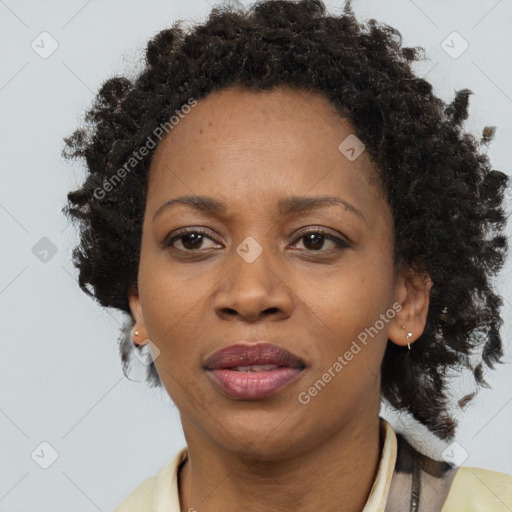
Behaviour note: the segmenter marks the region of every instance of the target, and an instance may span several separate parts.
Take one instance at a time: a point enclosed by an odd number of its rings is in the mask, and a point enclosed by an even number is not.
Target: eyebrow
[[[285,216],[304,211],[311,211],[326,206],[339,204],[344,206],[347,210],[358,216],[366,223],[366,219],[362,212],[348,202],[340,198],[331,196],[316,196],[312,197],[304,196],[289,196],[278,201],[278,207],[281,215]],[[182,204],[187,205],[199,211],[220,216],[226,212],[227,208],[223,202],[211,197],[194,195],[189,195],[172,199],[160,206],[153,217],[153,221],[165,209],[174,204]]]

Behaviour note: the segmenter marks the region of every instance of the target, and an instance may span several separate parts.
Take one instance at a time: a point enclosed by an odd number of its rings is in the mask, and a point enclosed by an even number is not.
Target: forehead
[[[157,147],[150,170],[148,197],[159,200],[184,194],[215,195],[226,198],[281,197],[292,192],[301,195],[332,193],[338,191],[361,203],[372,201],[371,197],[381,193],[376,181],[376,168],[364,150],[355,160],[347,157],[345,141],[356,141],[350,121],[341,117],[327,99],[321,94],[304,90],[282,87],[267,91],[252,91],[237,87],[212,92],[198,102],[187,115],[182,114],[179,121]]]

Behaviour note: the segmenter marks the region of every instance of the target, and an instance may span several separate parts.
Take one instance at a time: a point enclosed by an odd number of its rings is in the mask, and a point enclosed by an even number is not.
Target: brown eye
[[[205,231],[197,229],[192,229],[186,230],[163,242],[163,247],[171,247],[181,251],[192,252],[197,251],[201,249],[206,239],[214,241]],[[175,247],[175,241],[181,241],[183,248]]]
[[[324,245],[326,240],[332,241],[338,249],[350,248],[350,245],[342,239],[331,234],[323,230],[317,229],[319,230],[312,230],[302,233],[298,238],[298,240],[304,240],[303,244],[305,245],[306,250],[310,250],[316,252],[329,252],[327,251],[321,251]]]

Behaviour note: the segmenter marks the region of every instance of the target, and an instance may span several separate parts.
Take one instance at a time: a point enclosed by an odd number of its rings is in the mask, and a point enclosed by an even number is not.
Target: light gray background
[[[122,374],[117,344],[121,314],[103,310],[78,289],[70,256],[77,237],[60,212],[67,192],[81,183],[82,170],[61,160],[62,138],[72,133],[102,81],[116,73],[135,72],[149,38],[178,18],[201,22],[211,9],[210,0],[124,1],[46,1],[0,0],[0,125],[1,155],[0,220],[1,232],[0,299],[2,354],[0,361],[0,512],[110,511],[142,481],[153,474],[185,443],[177,411],[165,393],[147,389],[144,384],[129,382]],[[470,118],[465,127],[479,137],[485,124],[499,127],[488,152],[494,168],[510,174],[512,113],[511,31],[512,1],[359,0],[352,5],[361,19],[372,17],[400,29],[406,46],[423,45],[430,59],[414,69],[432,83],[439,97],[450,102],[456,90],[467,87],[475,93],[470,99]],[[457,440],[469,455],[464,464],[512,473],[510,430],[512,415],[511,335],[512,309],[511,265],[509,261],[498,282],[506,301],[504,333],[507,363],[488,379],[495,390],[483,390],[463,418]],[[42,59],[30,46],[43,30],[49,32],[60,46],[48,59]],[[440,43],[455,30],[469,43],[469,47],[457,60],[447,55]],[[42,237],[48,237],[58,252],[44,264],[31,250]],[[51,450],[39,447],[44,440],[58,452],[58,459],[47,469],[42,469],[30,455],[38,447],[41,461]],[[327,1],[327,8],[338,13],[342,2]],[[417,429],[418,444],[424,439],[421,428]],[[400,426],[399,418],[393,418],[397,430]]]

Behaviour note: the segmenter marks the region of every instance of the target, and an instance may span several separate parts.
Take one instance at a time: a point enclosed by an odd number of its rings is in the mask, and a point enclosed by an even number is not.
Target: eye
[[[183,252],[200,252],[199,249],[204,249],[203,245],[206,239],[219,243],[211,237],[207,231],[196,228],[188,228],[180,231],[172,237],[165,240],[162,244],[163,248],[171,247]],[[336,249],[343,249],[350,248],[350,244],[343,239],[321,229],[319,228],[302,232],[296,240],[300,240],[305,239],[305,250],[316,252],[331,252],[328,250],[320,251],[326,241],[327,240],[333,243]],[[182,248],[176,247],[175,242],[178,241],[182,244]]]
[[[207,239],[214,241],[208,234],[206,231],[195,228],[193,229],[187,229],[183,230],[171,238],[166,239],[162,244],[164,248],[168,247],[172,247],[185,252],[198,252],[198,249],[201,249],[204,242]],[[180,241],[183,247],[183,249],[174,246],[175,241]]]
[[[300,234],[298,240],[305,239],[304,245],[307,250],[318,252],[330,252],[329,250],[325,251],[320,251],[326,240],[328,240],[335,244],[335,249],[343,249],[350,248],[349,243],[344,240],[329,233],[319,228],[315,229],[309,230]]]

